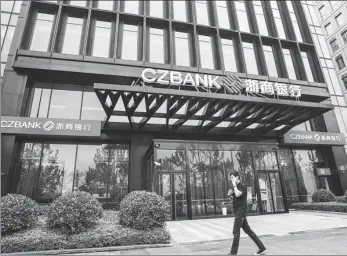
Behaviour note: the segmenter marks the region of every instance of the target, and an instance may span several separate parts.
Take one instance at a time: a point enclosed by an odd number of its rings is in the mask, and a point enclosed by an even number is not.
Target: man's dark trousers
[[[246,218],[246,210],[239,210],[235,211],[235,216],[233,229],[233,233],[234,237],[232,245],[230,254],[232,254],[236,255],[238,251],[239,244],[240,238],[240,231],[241,227],[248,236],[255,242],[259,249],[261,249],[265,248],[263,244],[258,237],[252,230],[250,227]]]

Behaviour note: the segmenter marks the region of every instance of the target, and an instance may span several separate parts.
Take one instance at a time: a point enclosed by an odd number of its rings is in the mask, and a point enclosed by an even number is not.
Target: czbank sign
[[[60,119],[32,118],[24,117],[2,116],[1,119],[1,133],[6,134],[19,135],[17,134],[26,135],[44,135],[59,136],[88,137],[101,137],[101,122],[99,121],[80,120]]]
[[[291,131],[284,135],[283,140],[284,144],[295,144],[316,145],[345,145],[346,143],[344,135],[345,134],[339,133],[317,132]]]

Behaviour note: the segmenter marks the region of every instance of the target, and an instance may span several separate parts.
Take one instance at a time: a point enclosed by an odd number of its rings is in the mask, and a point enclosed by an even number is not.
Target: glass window
[[[328,3],[327,1],[326,5],[323,5],[318,8],[320,9],[318,9],[322,19],[324,19],[327,14],[332,11],[331,8],[329,1]]]
[[[33,98],[30,112],[29,116],[32,117],[37,117],[39,109],[41,96],[42,92],[42,89],[40,88],[34,88],[33,91]]]
[[[200,60],[200,64],[202,68],[213,69],[214,69],[214,61],[212,49],[211,38],[210,36],[206,36],[200,35],[198,36],[199,40]]]
[[[13,10],[13,13],[20,13],[21,8],[22,0],[16,0]]]
[[[286,1],[288,7],[291,20],[295,33],[296,37],[296,40],[301,42],[303,41],[302,37],[298,23],[296,15],[294,11],[293,4],[292,6],[292,1]]]
[[[186,1],[173,1],[173,5],[174,17],[175,20],[183,21],[187,21]]]
[[[43,51],[45,52],[49,50],[48,48],[50,40],[52,28],[53,25],[54,15],[50,14],[38,13],[38,14],[34,30],[30,47],[30,50],[37,51]]]
[[[323,35],[319,35],[318,37],[319,43],[321,47],[317,47],[321,49],[323,53],[323,57],[331,59],[329,58],[331,58],[330,53],[328,48],[327,43],[324,36]]]
[[[216,1],[217,14],[218,16],[219,27],[222,28],[230,29],[229,15],[228,14],[227,1]]]
[[[268,32],[266,21],[264,15],[263,9],[262,6],[261,1],[252,1],[253,3],[256,16],[258,26],[259,34],[267,36],[269,35]]]
[[[209,20],[207,1],[195,1],[196,8],[196,12],[197,22],[198,24],[209,25],[210,25]]]
[[[186,33],[175,31],[175,64],[177,65],[186,66],[190,66],[190,56],[189,45],[188,34]]]
[[[341,106],[346,106],[346,103],[344,98],[342,97],[337,97],[338,104]],[[344,117],[344,119],[347,125],[347,115],[345,119]]]
[[[122,2],[124,3],[124,12],[128,13],[139,14],[139,1],[135,1],[131,0],[132,1],[127,0]]]
[[[293,61],[290,50],[288,49],[284,49],[283,47],[282,51],[283,50],[284,57],[288,73],[288,75],[290,79],[297,79],[296,75]]]
[[[244,1],[235,1],[235,6],[237,14],[238,22],[240,31],[249,32],[250,32],[250,28],[249,26],[247,13]]]
[[[103,1],[105,0],[99,0],[98,3],[98,9],[108,10],[112,11],[113,10],[114,2],[113,0]]]
[[[96,26],[94,38],[92,56],[109,58],[109,55],[110,42],[111,32],[111,22],[100,21],[96,21]]]
[[[16,26],[17,24],[18,18],[18,14],[12,14],[11,17],[9,25]]]
[[[342,95],[341,87],[339,83],[339,82],[335,68],[330,68],[329,70],[329,74],[331,79],[332,85],[333,86],[336,93],[334,94],[338,95]]]
[[[343,83],[345,87],[346,90],[347,88],[347,74],[343,76],[342,79]]]
[[[278,77],[278,74],[275,60],[273,52],[272,46],[263,45],[263,49],[265,57],[266,65],[267,65],[268,75],[272,77]]]
[[[96,92],[86,92],[86,90],[83,94],[82,108],[81,115],[81,120],[105,120],[106,116],[105,112],[101,105],[99,100],[95,93]]]
[[[50,89],[42,89],[42,91],[40,103],[39,112],[37,117],[47,118],[48,114],[49,106],[51,95],[52,90]]]
[[[330,46],[331,46],[333,52],[337,51],[339,48],[339,46],[336,39],[334,39],[334,40],[330,42]]]
[[[311,67],[309,62],[307,52],[301,52],[301,54],[302,58],[306,73],[308,81],[313,82],[314,82],[314,80]]]
[[[3,43],[3,41],[5,38],[5,37],[7,26],[5,26],[1,25],[1,47]]]
[[[1,63],[1,78],[3,76],[5,67],[7,65],[5,63]]]
[[[337,122],[339,127],[339,131],[344,134],[345,134],[346,136],[347,132],[343,119],[344,120],[340,110],[345,108],[335,107],[334,110],[336,117]]]
[[[123,38],[122,51],[122,59],[131,60],[137,60],[138,58],[138,26],[132,25],[124,24]]]
[[[270,1],[271,7],[272,7],[273,15],[275,20],[275,24],[277,29],[277,31],[279,38],[286,38],[284,27],[281,16],[279,11],[278,6],[276,1]]]
[[[165,62],[164,57],[164,50],[165,52],[164,45],[164,33],[163,29],[150,28],[150,40],[149,44],[150,48],[150,62],[160,63],[164,63]]]
[[[77,6],[86,7],[86,1],[84,0],[71,0],[70,2],[70,6],[71,5]]]
[[[341,37],[343,38],[345,44],[347,44],[347,30],[341,33]]]
[[[333,27],[331,23],[328,23],[325,27],[326,33],[327,31],[328,36],[332,34],[333,30]]]
[[[55,90],[55,88],[52,92],[51,101],[49,111],[49,118],[54,118],[75,119],[80,119],[80,114],[82,95],[82,91]]]
[[[342,69],[345,67],[345,64],[342,56],[341,55],[336,58],[336,62],[340,71]]]
[[[164,5],[163,1],[152,0],[148,3],[150,3],[150,16],[162,18],[164,17]]]
[[[10,18],[10,13],[5,13],[1,12],[1,24],[6,25],[8,25]]]
[[[252,43],[244,42],[242,42],[244,54],[244,58],[245,60],[247,73],[252,74],[259,74],[258,71],[257,62],[256,60],[254,48]]]
[[[6,36],[4,42],[2,46],[1,57],[1,61],[6,62],[9,54],[12,41],[13,35],[14,35],[15,27],[9,26],[8,25]]]
[[[338,25],[341,26],[345,25],[346,21],[346,15],[343,15],[341,12],[340,14],[336,16],[336,20]]]
[[[79,54],[80,50],[81,37],[82,33],[82,29],[83,19],[80,18],[68,17],[67,22],[64,39],[62,51],[62,53],[69,54]]]
[[[12,10],[14,2],[13,0],[9,0],[7,1],[1,1],[1,11],[12,12]]]
[[[221,39],[224,61],[224,67],[226,71],[238,72],[237,71],[236,58],[233,45],[233,41],[230,39],[223,39],[223,38]]]

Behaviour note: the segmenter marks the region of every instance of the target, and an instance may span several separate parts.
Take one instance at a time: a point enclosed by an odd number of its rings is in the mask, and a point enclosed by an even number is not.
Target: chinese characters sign
[[[345,139],[343,134],[341,133],[335,133],[315,132],[293,131],[291,131],[286,134],[285,134],[283,139],[285,144],[301,144],[322,145],[345,145]]]
[[[2,116],[1,121],[1,132],[9,134],[21,134],[44,135],[54,135],[73,136],[77,137],[79,136],[100,137],[101,133],[101,121],[77,120],[48,119],[40,118],[14,117],[6,116]]]
[[[301,97],[301,87],[297,85],[289,85],[281,83],[275,82],[275,83],[267,81],[260,81],[256,80],[246,79],[245,82],[245,91],[247,95],[249,94],[253,94],[257,95],[259,94],[275,96],[282,97],[292,97],[298,99]]]

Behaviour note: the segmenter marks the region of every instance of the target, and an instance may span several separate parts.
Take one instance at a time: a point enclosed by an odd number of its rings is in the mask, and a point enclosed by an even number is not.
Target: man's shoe
[[[258,252],[257,252],[253,255],[264,255],[266,252],[266,248],[262,248],[264,249],[259,249]]]

